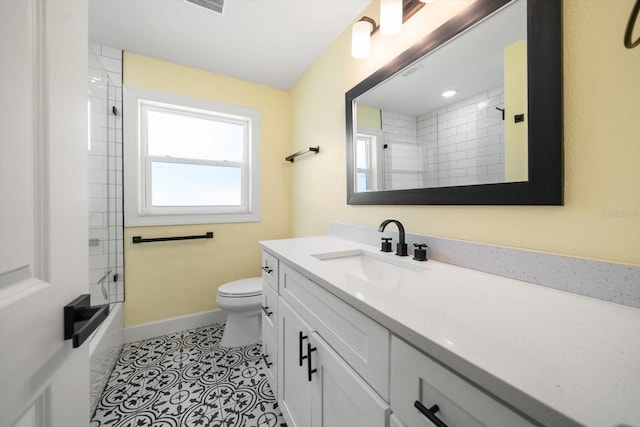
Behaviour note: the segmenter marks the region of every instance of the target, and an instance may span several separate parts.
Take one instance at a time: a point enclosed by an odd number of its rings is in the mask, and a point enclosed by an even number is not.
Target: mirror
[[[561,3],[537,0],[478,0],[394,60],[346,93],[347,127],[348,204],[501,204],[562,205]],[[442,93],[454,89],[456,94],[446,99]]]

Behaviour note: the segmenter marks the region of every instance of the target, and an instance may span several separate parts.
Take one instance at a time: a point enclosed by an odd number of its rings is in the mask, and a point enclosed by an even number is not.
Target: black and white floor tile
[[[91,427],[261,427],[287,427],[268,382],[261,356],[261,344],[228,349],[218,346],[225,324],[216,324],[210,326],[131,343],[124,346],[99,402],[91,423]]]

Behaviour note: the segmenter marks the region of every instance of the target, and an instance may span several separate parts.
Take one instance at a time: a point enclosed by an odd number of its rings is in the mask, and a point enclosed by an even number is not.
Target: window
[[[382,148],[380,142],[382,135],[380,131],[372,130],[367,130],[367,133],[358,133],[356,136],[356,163],[355,174],[356,192],[378,191],[383,189],[383,174]]]
[[[258,124],[259,118],[257,110],[157,92],[139,88],[125,87],[125,225],[152,225],[259,221]]]

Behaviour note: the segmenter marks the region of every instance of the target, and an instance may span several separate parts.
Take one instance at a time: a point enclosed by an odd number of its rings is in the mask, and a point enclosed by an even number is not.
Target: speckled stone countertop
[[[322,287],[386,327],[394,334],[404,339],[504,402],[545,426],[640,426],[640,309],[625,306],[431,260],[423,263],[389,253],[381,254],[396,263],[410,263],[424,270],[401,277],[367,282],[312,255],[353,250],[367,251],[380,256],[378,248],[331,236],[261,241],[263,249],[277,257]]]

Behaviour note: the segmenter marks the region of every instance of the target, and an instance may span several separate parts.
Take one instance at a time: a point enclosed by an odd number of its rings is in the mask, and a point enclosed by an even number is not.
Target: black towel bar
[[[143,238],[140,236],[133,236],[132,243],[136,244],[139,243],[155,242],[168,241],[182,240],[205,239],[213,239],[213,232],[208,232],[203,235],[182,236],[170,237],[148,238]]]
[[[313,152],[317,154],[320,150],[319,146],[315,147],[309,147],[307,150],[303,150],[295,153],[286,157],[285,160],[290,162],[293,163],[295,158],[309,152]]]

